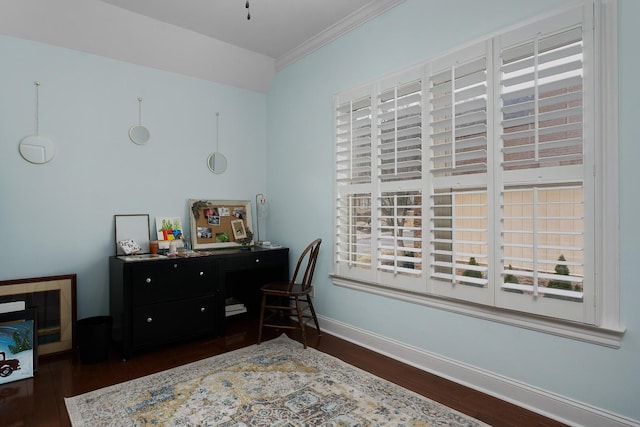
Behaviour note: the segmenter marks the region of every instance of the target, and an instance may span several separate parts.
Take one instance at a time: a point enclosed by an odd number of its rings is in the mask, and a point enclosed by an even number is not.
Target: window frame
[[[584,180],[591,180],[595,192],[593,212],[595,228],[587,231],[594,233],[595,249],[593,271],[595,282],[595,297],[587,299],[582,304],[595,303],[595,318],[592,324],[565,320],[497,307],[494,299],[491,305],[485,305],[486,301],[476,302],[449,298],[445,295],[434,294],[428,272],[428,225],[427,209],[424,200],[422,209],[423,257],[422,280],[425,286],[405,286],[392,275],[379,275],[376,266],[377,245],[371,244],[371,271],[354,274],[337,265],[337,249],[334,253],[334,272],[330,276],[335,285],[471,316],[618,349],[624,329],[620,322],[619,246],[618,173],[618,153],[617,0],[585,0],[582,6],[586,12],[593,13],[594,31],[593,45],[591,49],[593,66],[584,68],[585,73],[593,72],[594,90],[593,105],[583,105],[596,118],[594,127],[595,149],[593,155],[593,174],[585,173]],[[396,191],[422,190],[422,198],[429,197],[431,182],[424,177],[428,174],[428,139],[424,135],[429,124],[424,82],[428,81],[430,65],[439,57],[411,68],[380,79],[375,82],[334,95],[334,111],[341,100],[354,93],[368,93],[373,100],[392,82],[420,74],[423,82],[422,126],[423,130],[422,152],[423,176],[421,187],[404,183]],[[345,192],[354,194],[369,193],[371,198],[371,241],[375,242],[376,215],[373,200],[385,191],[385,183],[379,183],[375,172],[370,183],[353,185]],[[374,149],[377,130],[377,119],[374,111],[371,132],[372,158],[371,170],[376,171],[378,167]],[[492,35],[479,43],[490,42],[493,38],[541,20],[536,18]],[[345,193],[336,180],[334,200]],[[570,8],[553,12],[542,18],[551,20]],[[337,230],[339,220],[336,214],[333,229]],[[489,240],[495,239],[496,230],[489,235]],[[466,49],[480,42],[475,41],[466,45]],[[384,285],[392,280],[393,286]],[[486,127],[494,126],[495,120]],[[340,244],[336,239],[335,248]],[[490,242],[495,249],[495,242]]]

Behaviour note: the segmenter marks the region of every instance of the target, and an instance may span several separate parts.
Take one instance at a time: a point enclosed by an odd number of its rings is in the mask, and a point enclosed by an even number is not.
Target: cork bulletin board
[[[190,224],[193,249],[207,249],[248,245],[253,244],[251,205],[250,200],[223,200],[189,199],[190,215]]]

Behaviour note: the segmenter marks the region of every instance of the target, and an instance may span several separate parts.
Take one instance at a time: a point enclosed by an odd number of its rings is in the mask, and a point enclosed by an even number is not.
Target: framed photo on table
[[[183,229],[180,217],[156,217],[156,224],[157,240],[161,241],[162,240],[168,241],[177,240],[181,240],[183,237]]]
[[[243,220],[232,220],[231,223],[232,228],[234,237],[236,240],[239,239],[243,239],[247,237],[246,231]]]
[[[252,220],[251,209],[251,200],[224,200],[190,199],[189,203],[191,232],[193,249],[209,249],[251,245],[253,241],[253,235],[251,231]]]

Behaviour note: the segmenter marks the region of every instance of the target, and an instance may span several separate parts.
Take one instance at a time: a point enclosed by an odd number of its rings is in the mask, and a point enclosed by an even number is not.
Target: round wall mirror
[[[19,145],[19,150],[22,157],[27,161],[34,164],[42,164],[47,163],[55,157],[55,145],[50,139],[37,135],[31,135],[33,136],[28,136],[22,139]]]
[[[215,153],[210,154],[207,160],[207,164],[210,171],[217,174],[220,174],[226,171],[227,167],[227,159],[222,153],[218,152],[213,152]]]
[[[149,142],[150,138],[150,133],[149,129],[142,125],[135,125],[130,127],[129,132],[129,136],[131,141],[139,145],[143,145]]]

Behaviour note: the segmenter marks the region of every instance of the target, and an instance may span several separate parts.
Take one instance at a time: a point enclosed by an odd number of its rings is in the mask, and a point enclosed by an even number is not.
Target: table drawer
[[[132,270],[131,291],[133,306],[143,305],[180,298],[188,298],[209,295],[215,292],[215,280],[212,264],[208,262],[185,262],[181,260],[154,266],[141,266]]]
[[[270,252],[264,251],[266,252],[248,253],[244,256],[237,256],[233,258],[225,259],[223,265],[225,271],[234,271],[251,269],[256,268],[265,268],[282,266],[287,264],[288,255],[286,251]]]
[[[143,347],[178,341],[196,336],[217,332],[216,323],[216,297],[197,298],[139,307],[135,309],[132,318],[132,324],[133,342],[136,347]]]

